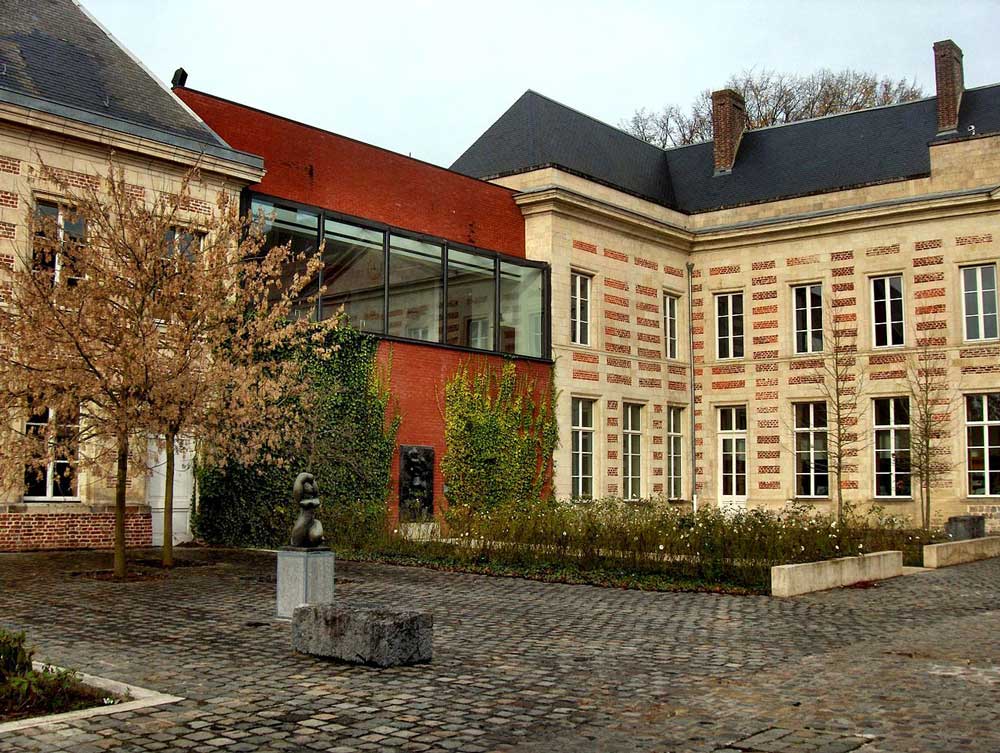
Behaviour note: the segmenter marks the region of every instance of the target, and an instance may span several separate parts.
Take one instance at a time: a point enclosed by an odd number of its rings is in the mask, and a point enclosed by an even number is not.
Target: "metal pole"
[[[691,495],[693,512],[697,514],[698,500],[696,474],[697,467],[696,458],[696,428],[695,405],[696,392],[695,384],[694,340],[692,315],[693,311],[693,275],[694,263],[689,261],[686,265],[687,270],[688,330],[689,362],[690,421],[690,473]]]

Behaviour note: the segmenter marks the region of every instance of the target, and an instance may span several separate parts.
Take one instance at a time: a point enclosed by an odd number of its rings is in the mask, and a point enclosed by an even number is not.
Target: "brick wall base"
[[[48,513],[16,512],[0,513],[0,551],[20,551],[89,548],[112,548],[114,540],[114,512],[82,512]],[[151,514],[148,509],[140,510],[129,510],[126,514],[126,543],[128,547],[150,546],[152,539],[152,525]]]
[[[968,506],[968,514],[985,515],[985,520],[986,532],[989,534],[1000,534],[1000,504],[974,504]]]

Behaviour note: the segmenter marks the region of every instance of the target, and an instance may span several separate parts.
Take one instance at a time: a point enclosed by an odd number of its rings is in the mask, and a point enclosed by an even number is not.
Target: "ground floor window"
[[[668,406],[667,411],[667,494],[670,499],[678,499],[682,497],[682,432],[681,428],[682,408],[678,407]]]
[[[827,414],[825,401],[794,404],[794,415],[796,497],[824,497],[829,495],[829,481],[827,435]]]
[[[874,431],[875,495],[879,497],[911,497],[909,406],[906,396],[874,399]]]
[[[48,409],[43,409],[32,414],[26,422],[25,429],[27,435],[39,438],[51,435],[51,441],[43,444],[49,446],[49,451],[39,457],[38,461],[26,467],[24,477],[24,500],[31,501],[61,499],[75,499],[77,495],[76,458],[76,438],[79,432],[79,414],[61,418]]]
[[[747,411],[746,406],[727,406],[718,408],[719,432],[720,493],[722,501],[746,500],[747,492]]]
[[[966,395],[966,404],[967,463],[969,494],[976,496],[1000,496],[1000,393]]]
[[[582,398],[572,398],[572,497],[577,498],[592,498],[593,492],[594,414],[594,400]]]
[[[641,418],[642,406],[638,404],[624,403],[623,408],[623,455],[622,459],[623,471],[623,498],[629,500],[641,499]]]

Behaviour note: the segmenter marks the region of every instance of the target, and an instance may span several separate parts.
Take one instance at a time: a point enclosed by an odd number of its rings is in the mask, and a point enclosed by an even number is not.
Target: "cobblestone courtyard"
[[[117,584],[76,576],[72,572],[107,566],[108,556],[92,553],[0,555],[0,626],[27,630],[42,660],[184,697],[184,702],[0,735],[0,753],[36,751],[380,751],[670,751],[790,753],[903,753],[907,751],[1000,751],[1000,559],[901,578],[867,589],[850,589],[790,599],[621,591],[368,564],[338,563],[338,598],[428,609],[435,614],[435,661],[431,665],[382,671],[330,664],[291,652],[288,624],[274,621],[274,557],[268,554],[185,551],[180,558],[208,560],[205,566],[180,568],[163,579]]]

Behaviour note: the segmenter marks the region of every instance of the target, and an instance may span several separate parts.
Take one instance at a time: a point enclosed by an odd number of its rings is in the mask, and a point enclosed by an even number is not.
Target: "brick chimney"
[[[729,173],[733,168],[739,144],[746,125],[745,100],[737,91],[729,89],[712,92],[712,113],[715,174]]]
[[[963,52],[951,39],[934,42],[935,75],[936,79],[938,133],[957,132],[960,103],[964,89]]]

